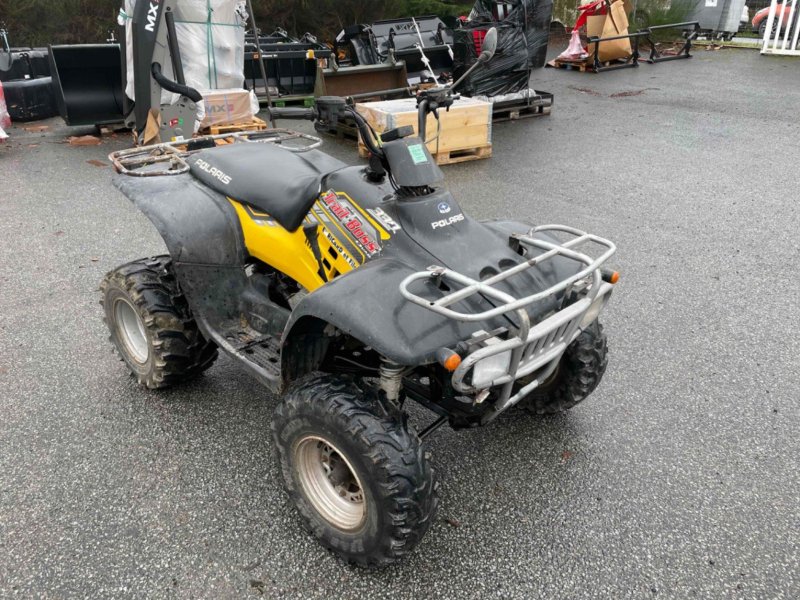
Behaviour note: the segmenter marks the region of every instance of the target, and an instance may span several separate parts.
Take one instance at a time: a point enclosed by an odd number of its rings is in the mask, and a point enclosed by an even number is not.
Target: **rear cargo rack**
[[[322,143],[321,139],[315,136],[287,129],[270,129],[265,131],[249,132],[245,131],[202,136],[186,140],[162,143],[118,151],[109,155],[109,159],[117,172],[124,175],[139,177],[170,176],[183,174],[189,171],[189,166],[185,159],[195,153],[212,147],[234,143],[266,143],[277,144],[291,152],[305,152],[319,147]]]
[[[483,419],[486,423],[528,394],[552,373],[565,349],[580,333],[585,325],[584,321],[593,305],[599,310],[608,298],[613,285],[603,281],[600,267],[616,252],[616,247],[610,240],[564,225],[545,225],[531,229],[527,234],[513,234],[508,241],[522,248],[544,251],[482,282],[438,265],[406,277],[400,284],[400,293],[407,300],[449,319],[467,322],[483,322],[504,314],[513,313],[518,317],[518,329],[505,339],[499,339],[466,355],[452,377],[452,386],[461,393],[474,394],[499,386],[503,387],[493,407]],[[585,265],[580,271],[539,292],[518,299],[495,286],[514,276],[540,265],[555,256],[564,257]],[[578,288],[583,291],[580,299],[532,326],[525,307],[556,294]],[[476,364],[483,359],[503,353],[509,353],[508,368],[478,388],[470,383],[468,376]],[[461,288],[435,299],[424,297],[408,289],[412,283],[425,280],[448,283],[450,288]],[[450,307],[471,296],[478,294],[491,299],[497,304],[494,308],[480,312],[461,312]],[[590,242],[605,249],[596,259],[576,249]],[[565,242],[555,243],[533,236],[546,233],[559,233],[573,236]],[[534,378],[511,396],[515,381],[530,374]]]

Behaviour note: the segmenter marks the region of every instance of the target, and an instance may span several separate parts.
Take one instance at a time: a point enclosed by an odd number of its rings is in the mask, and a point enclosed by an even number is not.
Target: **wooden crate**
[[[426,126],[429,150],[439,164],[448,164],[491,157],[492,113],[491,103],[469,98],[460,98],[454,102],[449,111],[439,110],[441,129],[437,138],[437,121],[432,114],[428,115]],[[418,116],[415,98],[410,98],[357,104],[356,108],[378,133],[399,127],[411,125],[417,133]],[[359,140],[359,154],[364,158],[368,153],[363,143]]]

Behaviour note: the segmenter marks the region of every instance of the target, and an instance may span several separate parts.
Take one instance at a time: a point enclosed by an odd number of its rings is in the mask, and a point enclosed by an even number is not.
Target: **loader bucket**
[[[84,45],[50,46],[50,65],[57,104],[60,114],[69,126],[112,124],[122,122],[124,118],[123,66],[120,46],[116,44],[88,44]]]
[[[315,96],[335,96],[346,97],[356,95],[363,96],[372,92],[378,92],[408,87],[408,78],[405,63],[400,61],[395,64],[360,65],[349,67],[339,67],[338,69],[318,68],[315,86]]]
[[[452,75],[453,69],[453,58],[451,57],[449,48],[445,44],[440,46],[428,47],[424,48],[424,53],[430,65],[431,75],[437,78],[444,74],[448,74]],[[420,83],[423,79],[423,73],[429,70],[428,65],[424,62],[423,57],[419,50],[415,48],[399,50],[395,53],[398,60],[402,60],[406,63],[409,76],[409,83]]]

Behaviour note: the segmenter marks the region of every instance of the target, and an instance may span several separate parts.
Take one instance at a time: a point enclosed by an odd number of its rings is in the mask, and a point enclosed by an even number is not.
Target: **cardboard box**
[[[244,90],[207,90],[202,92],[205,115],[200,124],[200,128],[204,129],[214,125],[242,124],[251,122],[256,114],[252,102],[251,92]]]
[[[588,37],[612,37],[628,34],[628,21],[624,0],[616,0],[610,6],[607,15],[594,15],[587,18],[586,28]],[[631,55],[632,51],[631,43],[629,38],[598,43],[598,58],[601,63],[617,59],[624,59]],[[594,61],[595,44],[589,43],[587,49],[589,55],[587,62]]]

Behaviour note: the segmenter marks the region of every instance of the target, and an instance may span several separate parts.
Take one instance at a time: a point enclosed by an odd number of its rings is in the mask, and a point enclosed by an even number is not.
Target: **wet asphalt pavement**
[[[442,484],[439,518],[412,557],[378,573],[348,567],[305,534],[281,487],[269,435],[269,419],[277,400],[224,356],[196,383],[152,393],[135,385],[110,349],[95,289],[105,272],[124,262],[165,251],[155,231],[112,186],[105,156],[128,140],[108,137],[100,147],[74,148],[61,143],[70,132],[54,119],[44,134],[13,127],[0,155],[0,597],[331,598],[800,598],[800,449],[799,432],[800,311],[798,173],[800,62],[744,50],[698,51],[695,59],[597,75],[545,70],[535,73],[534,86],[556,94],[552,116],[494,126],[494,158],[444,168],[450,185],[463,207],[474,215],[571,224],[610,238],[620,246],[613,263],[624,275],[603,318],[610,340],[610,366],[593,397],[564,416],[541,419],[514,413],[481,430],[455,432],[444,428],[428,442]],[[327,141],[330,152],[355,162],[352,143]],[[430,417],[415,408],[412,420],[422,426]]]

